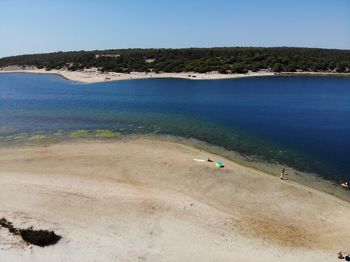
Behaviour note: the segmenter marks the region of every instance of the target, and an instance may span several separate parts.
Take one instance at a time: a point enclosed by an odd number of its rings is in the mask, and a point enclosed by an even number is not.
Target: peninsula
[[[236,47],[225,47],[221,48],[198,48],[176,49],[121,49],[67,52],[24,55],[0,58],[0,72],[54,73],[71,80],[88,83],[132,79],[157,78],[181,78],[197,80],[210,79],[219,79],[256,76],[269,76],[282,74],[295,75],[335,75],[346,76],[350,75],[350,50],[281,47],[277,48]]]

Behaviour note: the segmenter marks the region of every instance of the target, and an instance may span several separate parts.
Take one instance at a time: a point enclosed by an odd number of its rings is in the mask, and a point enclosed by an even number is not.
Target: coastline
[[[159,73],[131,72],[130,74],[110,72],[101,72],[96,69],[88,69],[81,71],[55,70],[46,71],[45,69],[38,69],[34,68],[28,69],[22,69],[0,68],[0,73],[25,73],[48,74],[56,74],[68,80],[84,83],[95,83],[115,81],[125,80],[148,79],[174,78],[196,80],[210,80],[231,79],[253,77],[280,76],[323,76],[346,77],[350,77],[350,73],[338,73],[316,72],[287,72],[277,73],[265,71],[253,72],[249,72],[245,74],[222,74],[217,72],[201,73],[188,72],[176,73]]]
[[[316,76],[334,77],[350,77],[350,73],[341,73],[333,72],[335,73],[323,72],[279,72],[281,73],[276,73],[277,76],[311,76],[309,77]]]
[[[54,70],[47,71],[44,69],[22,69],[6,70],[0,69],[0,73],[26,73],[49,74],[54,74],[59,75],[64,78],[68,80],[84,83],[95,83],[115,81],[125,80],[148,79],[174,78],[196,80],[213,80],[226,79],[241,78],[250,77],[269,76],[273,76],[275,73],[267,72],[253,72],[245,74],[221,74],[216,72],[204,73],[185,72],[181,73],[158,73],[132,72],[128,74],[123,73],[107,72],[101,72],[96,69],[87,69],[82,71]]]
[[[165,141],[152,138],[130,137],[113,141],[83,141],[66,142],[44,146],[18,146],[11,148],[0,148],[0,183],[2,187],[0,217],[6,216],[17,226],[30,226],[53,229],[64,237],[58,244],[49,248],[26,247],[1,229],[0,256],[16,260],[36,256],[44,259],[53,256],[79,261],[101,255],[99,251],[103,250],[105,261],[117,255],[122,261],[143,256],[152,261],[184,261],[190,258],[203,261],[210,261],[220,258],[224,260],[237,259],[254,262],[257,257],[269,261],[276,260],[289,262],[297,259],[311,261],[330,261],[339,250],[347,249],[347,233],[350,229],[350,204],[331,195],[288,180],[282,181],[278,178],[239,164],[219,155],[177,142]],[[225,165],[225,169],[216,169],[213,163],[192,161],[194,158],[205,159],[209,156],[215,160],[222,160]],[[119,245],[118,250],[113,249],[109,242]],[[90,251],[81,254],[81,249]],[[212,251],[208,257],[207,248]]]
[[[133,139],[146,139],[165,142],[171,142],[195,148],[195,149],[220,156],[238,164],[258,171],[270,176],[278,176],[280,172],[284,167],[287,171],[289,180],[299,184],[328,194],[350,203],[350,192],[341,188],[337,182],[323,178],[319,174],[302,171],[295,167],[280,163],[275,161],[271,162],[258,158],[243,155],[237,151],[225,149],[224,147],[199,140],[195,138],[185,138],[181,136],[152,133],[147,134],[127,133],[121,133],[108,130],[99,130],[101,133],[91,132],[84,130],[77,130],[79,131],[65,132],[60,131],[46,134],[44,132],[32,133],[20,133],[16,135],[6,135],[0,142],[0,149],[5,148],[15,148],[35,146],[48,146],[61,143],[75,143],[81,141],[90,141],[109,142],[113,143],[114,141]]]
[[[214,154],[228,159],[245,167],[255,169],[271,176],[278,176],[281,170],[285,168],[288,174],[289,180],[323,192],[334,196],[350,203],[350,192],[341,188],[338,181],[327,179],[314,172],[303,171],[294,166],[289,165],[285,163],[281,163],[275,160],[271,161],[261,158],[256,158],[255,156],[243,155],[239,152],[232,149],[230,150],[218,145],[214,144],[194,138],[187,138],[177,135],[152,133],[142,134],[130,132],[131,133],[123,133],[117,132],[107,129],[97,129],[95,130],[80,130],[69,132],[65,132],[61,130],[54,132],[41,132],[27,133],[23,132],[13,135],[9,134],[5,134],[0,142],[0,148],[8,148],[32,146],[47,146],[60,143],[75,143],[81,141],[93,141],[96,139],[101,142],[108,141],[112,143],[121,139],[142,139],[142,138],[159,141],[178,143],[187,146],[193,147],[199,150],[205,151],[210,154]],[[6,128],[2,131],[6,132]]]

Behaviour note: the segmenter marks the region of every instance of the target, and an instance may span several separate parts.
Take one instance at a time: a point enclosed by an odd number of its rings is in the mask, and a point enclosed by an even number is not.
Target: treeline
[[[327,72],[350,72],[350,50],[321,49],[311,48],[292,48],[288,47],[270,48],[242,47],[225,47],[221,48],[197,48],[175,49],[122,49],[86,51],[62,52],[39,54],[24,55],[0,58],[0,67],[13,66],[34,66],[38,68],[44,68],[47,70],[64,68],[72,71],[81,70],[88,68],[97,68],[102,71],[119,72],[128,73],[133,71],[142,72],[196,72],[203,73],[213,71],[217,71],[221,73],[247,73],[249,70],[254,72],[264,70],[276,72],[294,72],[298,71]]]

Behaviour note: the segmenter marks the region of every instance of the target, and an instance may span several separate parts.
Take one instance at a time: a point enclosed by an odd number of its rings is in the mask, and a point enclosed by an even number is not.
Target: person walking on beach
[[[280,175],[280,179],[283,180],[284,179],[285,169],[283,168]]]

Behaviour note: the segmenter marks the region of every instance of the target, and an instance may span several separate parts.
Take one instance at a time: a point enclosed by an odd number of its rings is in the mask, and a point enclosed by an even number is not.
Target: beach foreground
[[[53,230],[63,238],[55,245],[47,247],[28,246],[17,236],[12,236],[5,228],[0,228],[0,261],[336,261],[336,253],[340,250],[349,251],[348,233],[350,228],[350,203],[325,193],[245,167],[223,158],[183,144],[146,138],[129,138],[113,142],[84,142],[64,143],[47,146],[28,146],[0,149],[0,216],[12,221],[15,226],[23,228],[30,227]],[[224,169],[215,168],[214,163],[193,161],[193,159],[208,159],[224,161]]]

